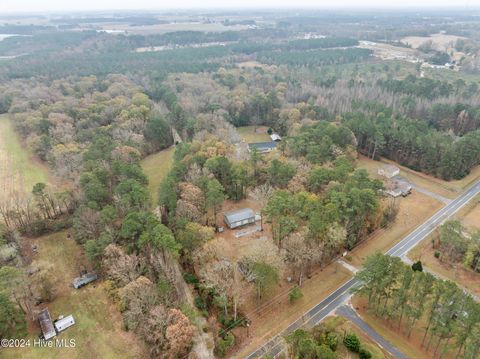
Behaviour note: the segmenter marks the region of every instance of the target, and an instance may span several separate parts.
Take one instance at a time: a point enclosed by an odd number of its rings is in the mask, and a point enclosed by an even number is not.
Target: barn
[[[252,209],[248,208],[241,209],[225,213],[224,216],[224,220],[228,227],[232,229],[245,225],[255,223],[255,215]]]

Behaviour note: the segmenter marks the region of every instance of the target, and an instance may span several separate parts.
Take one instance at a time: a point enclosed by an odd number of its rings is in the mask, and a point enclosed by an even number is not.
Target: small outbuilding
[[[224,216],[224,220],[227,225],[230,229],[233,229],[244,225],[251,224],[255,223],[255,214],[252,209],[248,208],[243,208],[245,209],[241,209],[225,213]]]
[[[87,273],[79,277],[75,278],[72,283],[74,288],[77,289],[78,289],[94,281],[98,278],[96,274],[94,273]]]
[[[397,167],[393,165],[383,165],[382,167],[378,169],[378,174],[385,177],[389,179],[394,177],[400,174],[400,169]]]
[[[48,309],[44,309],[38,314],[38,319],[42,332],[43,339],[48,340],[56,336],[56,332],[49,312]]]
[[[250,152],[255,148],[261,153],[266,153],[270,152],[276,148],[277,146],[277,142],[273,141],[269,142],[250,143],[248,144],[248,148]]]
[[[411,193],[412,189],[412,185],[406,180],[398,177],[393,179],[387,183],[385,191],[385,193],[393,197],[397,197],[401,196],[405,197],[409,195]]]
[[[59,318],[54,324],[57,331],[58,332],[60,332],[74,325],[75,323],[75,321],[72,315],[67,315],[69,316]]]
[[[270,135],[270,139],[271,137],[272,141],[279,142],[281,141],[281,139],[280,135],[276,134],[277,133],[273,133]]]

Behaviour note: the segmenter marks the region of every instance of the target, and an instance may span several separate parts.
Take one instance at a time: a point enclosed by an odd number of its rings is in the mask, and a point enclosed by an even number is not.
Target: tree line
[[[416,271],[402,263],[400,258],[387,256],[380,254],[376,254],[367,258],[361,271],[356,276],[363,284],[358,293],[367,299],[369,308],[375,315],[386,320],[405,336],[410,337],[414,330],[422,335],[421,340],[422,347],[436,357],[442,357],[449,353],[458,358],[478,358],[480,347],[479,337],[480,325],[480,305],[453,282],[441,280],[428,273]]]
[[[446,133],[440,132],[430,127],[425,121],[411,119],[401,116],[387,116],[383,113],[370,116],[360,112],[344,114],[344,122],[355,134],[357,138],[359,151],[372,158],[384,156],[410,168],[437,176],[447,180],[463,178],[470,172],[471,168],[480,163],[480,130],[471,131],[459,138],[454,138]]]

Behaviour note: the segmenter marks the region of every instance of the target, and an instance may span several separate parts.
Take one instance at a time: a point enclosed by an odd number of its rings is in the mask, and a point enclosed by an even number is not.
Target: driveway
[[[357,313],[353,308],[347,305],[343,305],[336,310],[336,314],[346,318],[352,322],[358,327],[364,331],[367,335],[377,343],[385,350],[389,352],[393,357],[400,359],[408,359],[408,357],[400,351],[365,322]]]

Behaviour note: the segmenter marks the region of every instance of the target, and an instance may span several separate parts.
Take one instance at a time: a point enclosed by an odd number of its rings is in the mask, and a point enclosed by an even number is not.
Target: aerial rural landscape
[[[480,4],[419,1],[415,7],[385,7],[375,0],[353,7],[353,2],[340,0],[338,10],[307,1],[274,5],[270,1],[223,7],[209,0],[200,6],[184,0],[165,9],[151,1],[127,2],[89,1],[70,9],[50,0],[41,9],[31,0],[21,0],[0,6],[0,358],[123,358],[210,359],[216,358],[313,359],[358,358],[480,359]]]

